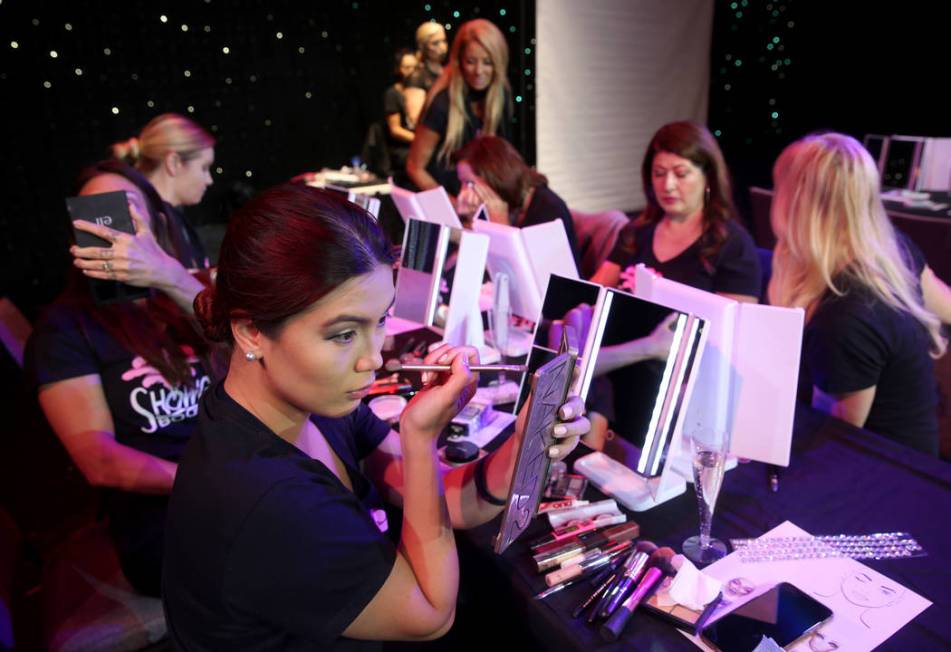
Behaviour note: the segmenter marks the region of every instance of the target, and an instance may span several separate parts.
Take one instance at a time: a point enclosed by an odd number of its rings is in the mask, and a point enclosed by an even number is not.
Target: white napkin
[[[780,646],[772,639],[764,635],[758,645],[752,652],[784,652],[784,648]]]
[[[695,611],[702,611],[720,592],[723,585],[720,581],[701,572],[685,557],[676,575],[666,590],[659,591],[657,595],[657,603],[662,606],[668,606],[679,604]]]

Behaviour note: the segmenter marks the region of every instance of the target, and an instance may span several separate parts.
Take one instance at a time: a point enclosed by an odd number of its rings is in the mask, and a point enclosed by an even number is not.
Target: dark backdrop
[[[393,52],[400,47],[412,47],[416,25],[431,18],[447,26],[450,40],[461,22],[478,16],[494,21],[509,39],[511,58],[509,77],[517,97],[515,135],[520,149],[533,155],[533,134],[534,2],[527,0],[392,2],[381,0],[329,0],[317,2],[230,0],[36,2],[24,0],[0,0],[0,101],[4,107],[0,205],[0,295],[10,295],[27,313],[56,294],[67,265],[69,233],[63,202],[81,165],[104,157],[109,143],[135,135],[153,116],[170,111],[189,116],[213,132],[218,140],[212,185],[201,205],[187,212],[199,226],[224,221],[239,197],[305,171],[348,164],[360,151],[369,124],[382,118],[382,93],[391,78]]]
[[[719,139],[734,176],[737,198],[742,212],[749,215],[747,185],[771,186],[771,165],[783,147],[796,138],[816,130],[837,130],[861,139],[868,133],[951,137],[951,112],[943,96],[950,77],[948,52],[949,28],[944,3],[913,0],[880,3],[849,0],[826,2],[811,0],[717,0],[712,48],[709,125]]]
[[[516,143],[530,161],[534,161],[534,1],[524,0],[400,2],[327,0],[320,2],[205,0],[58,3],[22,0],[1,0],[0,5],[0,93],[3,152],[0,158],[0,294],[10,295],[28,312],[58,291],[67,260],[68,231],[62,202],[81,164],[100,158],[110,142],[133,135],[152,117],[168,110],[190,115],[218,136],[215,182],[201,206],[189,212],[198,225],[224,221],[241,187],[254,191],[305,170],[348,163],[359,152],[368,125],[379,116],[394,49],[411,45],[415,25],[431,17],[454,26],[477,15],[492,19],[508,34],[513,61],[508,74],[521,103],[516,104]],[[781,148],[804,132],[831,127],[860,137],[866,132],[951,136],[951,114],[941,98],[948,78],[947,27],[939,3],[911,0],[901,3],[717,0],[712,51],[709,125],[719,138],[734,175],[741,208],[745,207],[748,184],[770,185],[770,166]]]

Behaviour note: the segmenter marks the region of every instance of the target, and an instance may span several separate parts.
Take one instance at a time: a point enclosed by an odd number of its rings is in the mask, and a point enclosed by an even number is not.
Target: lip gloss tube
[[[599,556],[582,563],[571,566],[567,568],[553,571],[545,576],[546,584],[550,587],[569,580],[580,575],[587,569],[608,563],[615,556],[631,546],[630,540],[617,543],[607,549]]]
[[[614,526],[607,529],[582,534],[577,539],[571,540],[533,556],[539,572],[553,568],[568,558],[590,549],[633,539],[639,535],[639,527],[636,523],[630,522]]]

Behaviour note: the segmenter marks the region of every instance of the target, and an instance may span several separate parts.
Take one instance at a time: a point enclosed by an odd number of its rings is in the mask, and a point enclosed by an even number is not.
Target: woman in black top
[[[397,80],[385,90],[383,98],[384,116],[386,123],[391,167],[396,177],[403,177],[405,173],[405,165],[410,146],[414,138],[415,118],[411,118],[407,110],[405,94],[407,78],[416,70],[417,61],[413,52],[407,48],[401,48],[395,55],[394,74]]]
[[[633,265],[643,263],[668,279],[742,301],[758,302],[761,282],[759,262],[753,241],[745,229],[735,220],[728,169],[715,139],[704,126],[689,122],[674,122],[661,127],[652,138],[644,157],[641,172],[647,207],[641,215],[621,231],[614,250],[590,280],[608,286],[633,288]]]
[[[731,195],[729,173],[717,142],[704,126],[690,122],[674,122],[661,127],[654,135],[644,156],[641,173],[647,207],[641,215],[622,229],[612,252],[591,279],[595,283],[634,290],[634,266],[642,263],[665,278],[741,301],[758,302],[761,283],[759,259],[751,237],[735,219]],[[598,448],[609,421],[621,435],[640,443],[639,436],[645,429],[642,405],[654,397],[637,393],[657,386],[664,366],[655,360],[666,356],[669,332],[662,323],[650,336],[610,348],[610,362],[598,371],[609,371],[615,404],[591,405],[592,423],[591,445]]]
[[[477,137],[458,150],[453,156],[459,181],[463,186],[457,201],[457,210],[462,217],[471,218],[481,204],[485,203],[490,221],[520,227],[530,226],[561,219],[577,264],[578,255],[577,241],[571,214],[565,202],[548,187],[546,177],[527,165],[516,149],[507,141],[499,137],[486,135]]]
[[[917,248],[894,230],[884,210],[879,193],[880,178],[874,162],[862,146],[850,136],[832,133],[805,137],[784,149],[773,169],[775,189],[771,218],[777,241],[768,296],[774,305],[803,307],[807,313],[802,357],[803,369],[812,385],[812,404],[858,426],[862,426],[929,454],[938,454],[936,392],[932,356],[942,355],[947,345],[941,333],[941,320],[951,317],[951,292],[930,271]]]
[[[411,180],[421,191],[443,185],[452,196],[459,192],[459,184],[451,160],[452,153],[480,134],[498,135],[510,139],[511,97],[506,73],[509,53],[505,38],[494,24],[484,19],[476,19],[463,24],[454,38],[448,62],[441,75],[430,90],[407,161],[406,170]]]
[[[150,298],[97,306],[83,278],[77,273],[70,277],[66,291],[39,317],[26,349],[25,366],[47,420],[74,462],[92,486],[101,487],[108,525],[124,574],[139,592],[159,595],[166,506],[180,456],[197,423],[198,400],[211,382],[206,343],[191,318],[164,293],[153,291]],[[153,187],[140,173],[115,160],[100,163],[84,172],[78,184],[82,195],[124,190],[137,230],[135,246],[152,260],[166,260],[169,268],[179,267],[195,253],[190,249],[180,252],[175,247],[186,242],[175,221],[169,220]],[[109,253],[133,237],[98,224],[89,229],[112,243],[110,247],[96,248]],[[117,259],[111,256],[97,261],[100,267]],[[115,279],[108,269],[102,277]]]
[[[202,405],[199,430],[188,448],[174,488],[169,511],[164,582],[165,604],[171,638],[183,650],[295,650],[361,649],[385,639],[418,640],[439,637],[451,626],[456,604],[458,565],[452,528],[481,524],[498,515],[509,485],[523,425],[518,423],[513,437],[482,462],[448,471],[442,479],[435,448],[438,435],[473,394],[476,379],[467,366],[478,358],[474,350],[443,345],[431,352],[425,362],[451,364],[451,372],[423,375],[424,385],[401,415],[399,435],[373,415],[362,402],[380,366],[386,316],[394,297],[391,253],[381,229],[366,212],[336,194],[290,184],[265,192],[245,204],[230,221],[221,254],[216,285],[196,297],[196,311],[209,337],[233,346],[228,378],[208,391]],[[382,533],[390,529],[380,511],[380,498],[402,504],[403,516],[398,548]],[[569,438],[556,454],[564,456],[587,425],[581,418],[561,425]],[[580,413],[580,401],[572,400],[564,408],[573,418]]]

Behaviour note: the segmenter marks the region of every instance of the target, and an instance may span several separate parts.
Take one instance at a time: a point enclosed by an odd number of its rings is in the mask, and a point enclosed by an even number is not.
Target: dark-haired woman
[[[418,113],[412,114],[408,109],[405,95],[407,78],[416,70],[417,62],[415,54],[407,48],[401,48],[396,52],[394,70],[395,82],[386,89],[383,96],[383,108],[387,131],[387,139],[391,166],[398,181],[405,178],[405,165],[410,146],[414,138],[414,131]]]
[[[734,217],[729,173],[717,142],[704,126],[690,122],[675,122],[663,126],[654,134],[643,159],[641,173],[647,207],[641,215],[622,229],[613,251],[590,280],[600,284],[634,290],[634,266],[641,262],[667,279],[741,301],[758,302],[761,280],[758,255],[751,237]],[[643,412],[642,405],[653,400],[653,396],[636,392],[654,392],[663,371],[663,365],[649,359],[641,363],[643,344],[659,341],[650,337],[613,348],[618,355],[611,363],[614,404],[605,414],[617,432],[639,444],[650,415]],[[596,433],[604,432],[606,421],[593,417]],[[599,448],[601,437],[595,435],[593,445]]]
[[[571,213],[563,200],[549,188],[547,178],[526,164],[514,146],[503,138],[485,135],[476,138],[465,145],[453,155],[458,178],[462,187],[457,200],[457,210],[463,217],[471,217],[480,204],[485,204],[491,221],[518,227],[530,226],[556,220],[562,220],[572,252],[578,260],[576,235]]]
[[[674,122],[661,127],[652,138],[643,160],[641,174],[647,206],[644,212],[621,231],[614,250],[590,280],[599,284],[632,288],[634,264],[643,263],[666,278],[741,301],[757,302],[760,292],[761,279],[758,256],[752,238],[735,217],[728,169],[716,140],[704,126],[690,122]]]
[[[450,365],[450,372],[429,375],[402,415],[398,435],[361,403],[380,365],[386,315],[394,297],[390,252],[382,231],[365,211],[333,194],[302,186],[283,186],[264,193],[244,205],[230,221],[221,254],[217,284],[197,296],[196,309],[208,336],[233,346],[228,376],[204,395],[198,432],[187,450],[176,480],[169,511],[164,586],[169,632],[183,650],[238,649],[299,650],[361,649],[383,639],[418,640],[440,637],[453,623],[458,585],[458,565],[452,528],[482,524],[499,513],[509,486],[521,422],[511,440],[477,464],[451,470],[442,478],[436,454],[436,437],[473,394],[476,377],[468,369],[477,356],[472,350],[444,345],[431,352],[425,361]],[[387,539],[380,498],[402,505],[403,517],[398,546]],[[564,455],[588,425],[582,417],[558,426],[555,434],[568,437],[554,454]],[[574,399],[562,407],[562,417],[578,417],[581,405]]]
[[[93,486],[104,488],[103,499],[109,527],[125,575],[139,592],[159,595],[165,513],[179,457],[197,421],[198,399],[210,383],[204,339],[191,319],[166,294],[155,291],[148,300],[96,306],[82,276],[74,272],[66,291],[40,316],[27,347],[25,364],[47,419],[79,469]],[[192,252],[175,250],[174,225],[165,220],[150,184],[140,173],[117,161],[97,165],[82,176],[80,194],[125,191],[137,230],[137,245],[152,253],[152,260],[167,258],[179,266]],[[115,257],[100,259],[99,278],[116,279],[110,267]],[[97,226],[94,231],[115,244],[120,235],[107,227]]]

